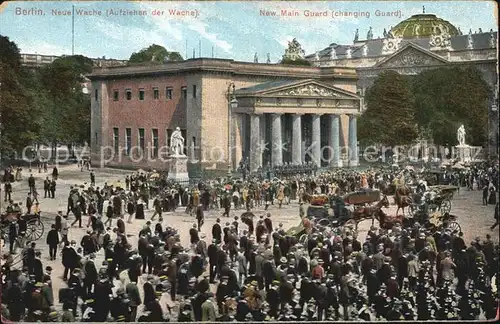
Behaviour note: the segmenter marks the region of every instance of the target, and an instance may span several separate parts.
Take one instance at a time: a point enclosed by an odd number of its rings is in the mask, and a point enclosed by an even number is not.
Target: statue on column
[[[254,55],[254,63],[258,63],[258,55],[256,52]]]
[[[174,154],[174,156],[184,156],[184,140],[185,140],[182,135],[181,131],[179,127],[177,127],[175,131],[172,133],[170,141],[170,145]]]
[[[457,139],[460,147],[461,146],[465,146],[465,137],[466,133],[464,125],[463,124],[458,128],[457,133]]]
[[[357,42],[359,38],[359,29],[356,29],[355,35],[354,38],[354,42]]]
[[[271,63],[270,54],[271,53],[267,53],[267,59],[266,63],[269,64]]]

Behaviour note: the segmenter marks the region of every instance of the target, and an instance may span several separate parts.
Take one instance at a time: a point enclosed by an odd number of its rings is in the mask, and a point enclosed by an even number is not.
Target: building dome
[[[390,30],[395,37],[413,38],[429,37],[433,35],[440,35],[446,33],[452,36],[456,36],[460,34],[457,28],[447,21],[440,18],[433,14],[417,14],[401,22]]]

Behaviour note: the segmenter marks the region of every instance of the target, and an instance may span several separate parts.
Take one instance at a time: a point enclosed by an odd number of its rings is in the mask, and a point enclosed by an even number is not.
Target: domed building
[[[424,14],[411,15],[411,17],[401,22],[391,29],[392,34],[396,37],[400,37],[408,39],[411,38],[423,38],[438,35],[445,35],[456,36],[460,35],[460,31],[449,22],[440,18],[433,14]]]
[[[494,89],[498,88],[497,75],[497,32],[492,30],[484,31],[480,28],[474,31],[470,30],[465,34],[451,23],[433,14],[425,14],[425,8],[423,13],[414,15],[402,21],[395,26],[382,30],[378,36],[374,36],[371,26],[366,34],[366,38],[362,39],[358,29],[351,44],[342,44],[332,43],[327,47],[304,57],[315,66],[324,67],[348,67],[355,68],[358,76],[357,89],[358,94],[363,97],[368,89],[380,73],[387,70],[392,70],[404,75],[416,75],[425,70],[442,67],[461,66],[474,66],[481,72],[485,81]],[[494,130],[492,134],[498,134],[498,120],[496,116],[490,123],[490,130]],[[492,98],[492,105],[498,99]],[[366,108],[362,103],[362,110]]]

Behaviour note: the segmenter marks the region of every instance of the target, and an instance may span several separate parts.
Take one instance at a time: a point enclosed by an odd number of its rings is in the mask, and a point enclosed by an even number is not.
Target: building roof
[[[433,14],[424,14],[411,15],[411,17],[398,23],[395,27],[391,29],[392,34],[396,37],[410,38],[425,37],[429,37],[433,35],[441,35],[445,33],[452,36],[458,36],[460,33],[457,28],[447,21],[440,18]]]
[[[367,45],[367,53],[366,57],[376,57],[386,55],[391,55],[394,53],[388,54],[382,54],[384,39],[380,38],[381,39],[374,39],[356,43],[352,45],[341,45],[333,43],[318,52],[320,60],[328,60],[331,56],[332,48],[335,49],[337,59],[346,59],[347,48],[351,48],[351,59],[363,58],[363,46]],[[490,38],[493,37],[496,41],[498,32],[484,32],[470,35],[472,39],[473,49],[477,50],[490,48]],[[450,38],[450,48],[455,51],[466,50],[468,45],[468,39],[469,35],[457,35]],[[430,37],[423,38],[402,39],[399,48],[403,47],[409,43],[413,43],[425,49],[430,50]],[[315,54],[306,55],[306,60],[313,61],[315,57]]]
[[[272,81],[266,82],[252,86],[243,88],[237,89],[236,93],[239,94],[247,94],[252,93],[259,92],[272,89],[286,86],[294,84],[298,82],[298,80],[294,79],[288,79],[290,80],[286,80]]]

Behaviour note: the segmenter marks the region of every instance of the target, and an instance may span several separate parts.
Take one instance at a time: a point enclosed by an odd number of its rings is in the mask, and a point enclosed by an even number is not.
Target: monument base
[[[179,182],[184,182],[189,181],[189,178],[187,166],[188,157],[179,155],[180,156],[172,156],[171,159],[169,166],[169,170],[168,174],[167,179]]]
[[[470,162],[472,159],[472,149],[474,148],[468,145],[459,145],[455,147],[457,151],[456,155],[457,155],[458,160],[461,162]]]

